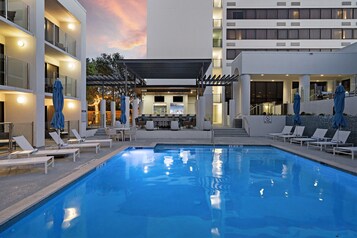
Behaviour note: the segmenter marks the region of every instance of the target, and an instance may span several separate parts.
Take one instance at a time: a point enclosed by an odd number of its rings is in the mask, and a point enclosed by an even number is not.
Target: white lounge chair
[[[357,147],[335,147],[334,146],[333,151],[334,156],[336,153],[343,154],[351,155],[353,161],[355,157],[355,153],[357,152]]]
[[[277,133],[269,133],[268,136],[271,137],[273,138],[271,139],[275,139],[277,136],[282,135],[286,135],[290,134],[293,127],[294,126],[284,126],[283,130],[281,132]]]
[[[45,174],[47,174],[48,168],[48,166],[52,165],[53,168],[54,166],[54,156],[47,156],[45,157],[32,157],[26,158],[14,159],[0,160],[0,167],[5,167],[16,166],[27,165],[44,164],[45,170]]]
[[[351,132],[349,131],[344,131],[336,130],[336,131],[333,137],[330,141],[324,141],[308,142],[307,144],[307,148],[311,147],[309,146],[319,147],[321,151],[329,146],[334,147],[345,144]]]
[[[305,127],[306,126],[295,126],[295,128],[292,134],[280,135],[276,136],[277,139],[283,139],[284,142],[286,142],[286,139],[290,139],[298,137],[302,137]]]
[[[79,134],[76,129],[72,129],[72,131],[73,135],[77,138],[73,139],[69,139],[68,142],[69,143],[100,143],[101,145],[106,144],[108,144],[111,149],[112,145],[112,139],[90,139],[88,140],[84,138],[82,138]]]
[[[329,129],[323,129],[317,128],[314,133],[311,137],[307,137],[293,138],[290,140],[290,143],[300,143],[300,146],[304,145],[302,144],[304,143],[316,141],[320,141],[324,140],[324,138],[328,130]]]
[[[170,126],[171,130],[176,131],[180,129],[179,126],[179,122],[177,121],[171,121],[171,122]]]
[[[27,140],[24,136],[15,136],[17,137],[13,137],[13,138],[22,150],[23,151],[15,151],[9,154],[9,159],[13,157],[22,156],[46,156],[67,155],[72,155],[73,161],[75,162],[78,155],[78,157],[80,156],[80,152],[78,148],[64,149],[57,149],[39,150],[32,147],[32,146]]]
[[[95,148],[96,153],[98,153],[100,148],[100,143],[88,143],[74,144],[70,144],[64,143],[64,142],[57,133],[58,132],[51,132],[49,133],[51,137],[59,147],[60,149],[67,148],[80,148],[78,149],[85,148]]]

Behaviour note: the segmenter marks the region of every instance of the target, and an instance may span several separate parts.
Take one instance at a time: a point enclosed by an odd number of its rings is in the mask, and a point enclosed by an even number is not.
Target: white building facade
[[[86,122],[86,117],[81,118],[81,112],[86,110],[86,82],[86,10],[76,1],[39,0],[15,1],[0,1],[0,117],[2,122],[10,122],[14,125],[12,135],[24,135],[36,147],[45,146],[45,133],[50,130],[50,123],[54,111],[52,100],[52,85],[58,77],[63,85],[63,92],[65,97],[63,111],[66,123],[65,127],[72,127],[81,130],[85,130]],[[4,128],[2,133],[8,133],[8,129]]]
[[[148,0],[148,58],[178,58],[187,55],[198,58],[209,52],[212,59],[212,66],[208,74],[217,75],[242,74],[238,71],[231,71],[232,61],[242,52],[305,52],[309,53],[322,52],[334,52],[357,41],[357,7],[355,2],[331,0],[322,1],[310,0],[293,1],[249,0],[224,0],[180,2],[172,1],[152,1]],[[212,120],[214,124],[223,125],[227,123],[227,113],[234,117],[241,115],[250,115],[251,109],[266,102],[270,103],[263,106],[269,108],[258,112],[273,113],[272,108],[277,104],[287,104],[292,102],[292,95],[296,90],[304,94],[304,101],[315,100],[320,92],[332,93],[337,83],[343,83],[347,91],[354,90],[356,76],[343,71],[338,74],[310,74],[306,72],[293,73],[282,70],[277,74],[270,74],[269,70],[259,72],[255,70],[247,79],[238,81],[248,83],[242,88],[243,84],[235,83],[231,89],[231,93],[227,93],[224,87],[208,87],[205,93],[210,99],[205,102],[211,104]],[[248,100],[250,105],[243,110],[240,106],[248,103],[232,102],[238,100]],[[202,38],[198,47],[194,36]],[[262,65],[271,62],[260,61]],[[201,20],[210,21],[210,24],[205,23]],[[252,68],[256,63],[250,62]],[[210,41],[206,40],[210,33]],[[298,63],[292,67],[299,67]],[[242,64],[247,64],[243,59]]]

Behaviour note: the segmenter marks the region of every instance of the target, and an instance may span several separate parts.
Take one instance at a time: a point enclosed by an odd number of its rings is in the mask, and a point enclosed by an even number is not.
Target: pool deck
[[[73,181],[99,166],[114,155],[126,148],[131,146],[142,147],[153,147],[156,143],[175,144],[212,144],[211,139],[139,139],[135,141],[113,142],[112,148],[106,147],[102,147],[98,154],[93,153],[92,150],[85,150],[81,151],[80,158],[75,162],[69,157],[55,159],[55,166],[48,169],[48,174],[45,174],[43,166],[33,166],[5,168],[0,168],[0,225],[10,220],[17,215],[26,210],[35,204],[45,199],[50,195],[54,193]],[[224,144],[241,145],[271,145],[279,148],[302,156],[352,173],[357,174],[357,160],[352,160],[350,155],[335,155],[313,148],[306,149],[307,147],[280,141],[272,140],[271,138],[259,137],[229,137],[224,138],[215,138],[214,143],[216,145]],[[0,159],[5,159],[5,154],[4,156]]]

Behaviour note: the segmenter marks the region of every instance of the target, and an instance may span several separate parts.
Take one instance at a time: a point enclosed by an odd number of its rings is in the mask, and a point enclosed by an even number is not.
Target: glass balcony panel
[[[7,79],[5,85],[15,87],[21,88],[28,89],[28,63],[25,62],[14,58],[7,57],[7,67],[5,72],[6,78]]]
[[[67,41],[66,43],[67,47],[67,52],[72,55],[75,56],[76,56],[76,43],[75,39],[71,37],[71,36],[67,34],[67,39],[66,37]]]
[[[213,47],[222,47],[222,40],[220,39],[213,39]]]
[[[213,103],[221,103],[221,94],[213,94]]]
[[[5,83],[5,56],[2,54],[0,54],[0,85],[4,85]]]
[[[5,0],[0,0],[0,16],[1,16],[6,18],[6,11],[5,4]]]
[[[222,28],[222,19],[213,19],[213,27],[216,28]]]
[[[222,0],[214,0],[213,2],[213,6],[216,8],[222,8]]]
[[[76,80],[70,77],[62,75],[59,76],[61,77],[59,77],[62,83],[63,87],[63,93],[65,96],[76,97]]]
[[[7,19],[22,27],[23,28],[28,30],[29,28],[28,16],[29,12],[29,6],[22,1],[18,0],[8,0],[7,11]],[[1,2],[0,4],[1,6]]]
[[[48,20],[46,18],[45,21],[45,40],[53,44],[54,42],[54,24]]]
[[[54,82],[56,79],[54,78],[45,78],[45,93],[53,93],[53,86]]]
[[[56,46],[64,51],[66,51],[66,33],[63,31],[57,26],[55,26],[55,44]]]

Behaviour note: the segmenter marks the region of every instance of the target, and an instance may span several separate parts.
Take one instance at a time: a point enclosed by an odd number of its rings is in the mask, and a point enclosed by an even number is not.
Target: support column
[[[250,75],[242,75],[240,76],[241,84],[241,103],[242,115],[250,115],[250,79],[251,79]]]
[[[114,126],[115,126],[116,118],[116,112],[115,105],[115,101],[111,101],[110,103],[111,111],[111,125]]]
[[[102,128],[106,128],[106,99],[105,101],[104,99],[100,101],[100,127]]]
[[[204,108],[205,106],[205,112],[204,117],[205,117],[211,121],[212,124],[213,120],[213,98],[212,87],[207,87],[204,93],[205,99],[205,103]]]
[[[125,125],[125,127],[130,127],[130,97],[126,96],[125,99],[125,103],[126,101],[125,105],[126,107],[125,111],[126,119],[127,119]]]
[[[230,107],[230,112],[231,122],[234,119],[239,112],[239,105],[238,105],[240,100],[239,99],[239,82],[237,81],[238,82],[233,82],[232,87],[232,99],[234,102],[234,104],[229,103],[233,106],[235,107],[233,108]]]
[[[301,102],[309,102],[310,100],[310,75],[304,75],[299,77],[299,93],[301,98]]]
[[[291,95],[292,87],[292,80],[288,78],[286,78],[283,82],[283,103],[292,103],[291,99],[292,99]]]
[[[139,98],[138,100],[137,98],[133,100],[132,115],[132,126],[135,127],[136,125],[135,119],[138,117],[139,107]]]
[[[336,80],[328,80],[327,83],[327,92],[331,92],[334,93],[336,86]]]

